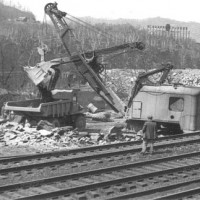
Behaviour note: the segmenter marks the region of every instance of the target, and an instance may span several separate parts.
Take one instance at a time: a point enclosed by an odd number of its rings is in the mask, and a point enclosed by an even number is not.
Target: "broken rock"
[[[6,132],[4,136],[4,140],[9,140],[7,139],[12,140],[14,139],[18,136],[12,132]]]
[[[96,141],[98,141],[99,140],[101,135],[98,133],[91,133],[89,134],[91,139],[91,140]]]
[[[65,133],[72,130],[74,128],[71,126],[66,126],[64,127],[59,128],[55,128],[54,127],[53,132],[56,132],[60,135],[64,135],[64,133]]]
[[[5,123],[9,120],[1,118],[0,120],[0,124],[1,124]]]
[[[43,136],[49,137],[53,135],[54,134],[50,131],[45,130],[43,129],[44,130],[39,130],[39,133]]]
[[[37,123],[37,128],[35,129],[39,130],[43,129],[47,131],[52,131],[54,127],[52,126],[54,125],[49,122],[45,120],[40,120],[38,124]]]
[[[8,122],[3,125],[7,128],[18,127],[18,123],[14,122]]]
[[[83,137],[88,136],[88,132],[79,132],[79,136]]]

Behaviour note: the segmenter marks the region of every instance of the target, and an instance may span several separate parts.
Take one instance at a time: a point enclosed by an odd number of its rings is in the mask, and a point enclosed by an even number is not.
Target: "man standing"
[[[153,117],[152,116],[148,116],[148,121],[146,121],[144,125],[142,130],[143,134],[143,138],[142,149],[141,154],[142,154],[146,153],[146,149],[148,144],[150,144],[150,153],[153,154],[153,147],[154,141],[156,138],[156,133],[157,129],[156,126],[156,122],[154,122],[152,121]]]

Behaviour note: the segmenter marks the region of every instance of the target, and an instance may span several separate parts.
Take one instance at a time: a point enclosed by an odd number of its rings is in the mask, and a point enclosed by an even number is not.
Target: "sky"
[[[200,0],[56,0],[58,4],[58,9],[67,13],[73,16],[78,17],[90,16],[96,18],[116,19],[120,18],[137,19],[142,19],[156,17],[170,18],[175,20],[188,22],[191,21],[200,23]],[[21,5],[21,7],[32,12],[36,16],[36,20],[43,21],[44,13],[44,7],[47,3],[51,3],[56,1],[45,0],[35,0],[31,1],[27,0],[3,0],[9,5]]]

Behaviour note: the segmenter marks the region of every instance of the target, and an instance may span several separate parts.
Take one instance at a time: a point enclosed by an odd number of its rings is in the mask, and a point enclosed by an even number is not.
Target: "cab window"
[[[170,111],[181,112],[184,110],[184,99],[183,98],[175,97],[170,97],[169,100],[169,109]]]

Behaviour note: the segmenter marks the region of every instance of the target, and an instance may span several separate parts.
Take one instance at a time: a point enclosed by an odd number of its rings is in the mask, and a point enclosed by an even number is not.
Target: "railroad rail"
[[[127,148],[136,146],[140,145],[143,141],[133,141],[129,142],[123,142],[110,144],[93,146],[81,148],[63,150],[61,151],[53,151],[43,153],[39,153],[20,155],[12,156],[0,157],[0,170],[3,163],[10,163],[8,164],[17,163],[25,161],[26,163],[30,161],[31,162],[35,161],[37,163],[46,158],[47,160],[51,159],[51,157],[55,159],[55,158],[59,159],[64,157],[67,156],[67,157],[72,156],[72,157],[79,156],[83,156],[91,154],[97,154],[98,152],[107,151],[111,151],[113,150]],[[163,142],[167,144],[167,143],[171,143],[173,141],[178,140],[182,141],[183,140],[187,141],[187,137],[190,140],[194,139],[199,139],[200,137],[200,133],[198,130],[198,132],[183,134],[169,136],[158,138],[156,139],[155,144],[158,143]]]
[[[14,183],[20,180],[30,180],[34,173],[36,178],[44,177],[44,176],[48,177],[48,171],[51,170],[51,175],[61,174],[66,173],[77,173],[83,170],[90,170],[103,167],[110,166],[114,166],[119,163],[125,163],[130,162],[135,153],[141,151],[141,146],[136,142],[131,142],[131,146],[129,141],[128,143],[120,143],[106,146],[110,148],[105,148],[102,146],[89,147],[81,149],[75,149],[70,151],[66,151],[47,153],[42,154],[19,157],[19,161],[16,157],[8,159],[4,159],[0,160],[0,174],[1,178],[0,185],[8,183]],[[183,145],[192,145],[200,143],[200,135],[196,133],[188,138],[188,135],[184,136],[181,136],[162,138],[155,145],[155,149],[159,149],[170,148]],[[134,146],[135,143],[138,145]],[[97,151],[92,151],[95,149]]]
[[[79,153],[83,153],[83,155],[86,151],[87,155],[90,151],[93,153],[95,152],[93,151],[101,151],[108,150],[114,148],[122,148],[125,146],[132,146],[136,145],[141,144],[141,141],[130,141],[128,142],[123,142],[108,144],[87,147],[81,148],[70,149],[59,151],[47,152],[36,154],[35,153],[33,154],[17,155],[13,156],[0,156],[0,163],[5,161],[6,162],[11,162],[27,160],[32,159],[38,159],[53,156],[57,157],[58,156],[63,156],[71,154],[75,155]],[[163,137],[157,138],[155,142],[155,143],[160,142],[167,142],[173,140],[184,138],[193,138],[200,136],[200,132],[198,130],[197,132],[181,134]]]
[[[195,188],[189,189],[187,189],[183,191],[174,192],[173,194],[164,195],[159,197],[154,198],[151,200],[165,200],[180,199],[184,198],[185,200],[188,199],[196,199],[196,200],[200,199],[200,187],[196,187],[195,185]]]
[[[199,172],[200,168],[200,151],[196,152],[145,161],[132,163],[130,162],[125,164],[85,171],[82,171],[78,173],[71,173],[60,176],[58,176],[13,184],[0,186],[0,199],[10,200],[15,199],[23,200],[26,199],[30,200],[33,199],[111,199],[136,199],[143,198],[149,199],[149,195],[156,193],[161,193],[164,191],[178,189],[183,186],[185,187],[191,184],[200,184],[200,176]]]

